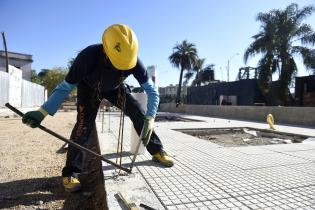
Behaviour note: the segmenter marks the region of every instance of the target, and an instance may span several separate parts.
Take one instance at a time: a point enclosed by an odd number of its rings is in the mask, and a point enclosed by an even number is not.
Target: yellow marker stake
[[[270,127],[270,129],[275,130],[276,130],[274,126],[274,119],[272,114],[268,114],[267,117],[267,119],[266,120]]]

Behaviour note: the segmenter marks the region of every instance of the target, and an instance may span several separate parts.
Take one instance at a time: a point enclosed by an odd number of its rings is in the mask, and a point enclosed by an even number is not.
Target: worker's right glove
[[[148,144],[151,137],[151,135],[153,131],[154,122],[154,118],[151,116],[145,116],[144,121],[144,123],[141,135],[141,139],[145,147]]]
[[[22,120],[23,123],[28,125],[33,128],[34,128],[38,127],[47,114],[47,113],[44,109],[40,108],[39,110],[35,111],[31,111],[24,114]]]

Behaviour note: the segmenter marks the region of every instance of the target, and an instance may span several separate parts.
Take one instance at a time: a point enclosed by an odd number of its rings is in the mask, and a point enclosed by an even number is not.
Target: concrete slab
[[[277,152],[270,150],[255,146],[247,146],[245,147],[231,147],[232,150],[235,150],[248,155],[252,155],[265,154],[274,154]]]
[[[138,165],[141,165],[141,160],[143,155],[140,155],[137,162],[133,170],[133,173],[128,175],[124,172],[115,169],[111,166],[103,162],[103,166],[105,183],[107,196],[108,205],[109,209],[126,209],[122,203],[117,196],[118,192],[121,192],[124,196],[130,203],[135,203],[139,208],[140,202],[148,206],[153,207],[157,209],[165,209],[157,197],[141,174],[137,169]],[[117,138],[116,133],[112,132],[108,132],[108,128],[105,133],[105,130],[103,126],[103,133],[99,132],[99,136],[101,151],[103,156],[115,162],[117,157],[121,156],[117,155]],[[126,167],[130,166],[132,155],[128,151],[128,142],[124,147],[124,152],[122,160],[122,165]],[[100,131],[102,130],[102,124],[97,119],[97,129]],[[115,125],[115,119],[112,123]],[[118,118],[112,115],[113,118]],[[119,163],[119,160],[115,163]],[[121,175],[117,174],[121,173]]]
[[[138,204],[142,202],[157,209],[300,209],[315,209],[315,154],[315,144],[290,144],[242,147],[231,147],[227,148],[180,132],[173,129],[194,128],[247,127],[268,129],[268,124],[185,115],[179,116],[203,121],[204,122],[156,122],[155,129],[162,141],[165,149],[175,160],[175,166],[171,168],[164,168],[151,161],[151,157],[148,153],[138,156],[134,175],[116,177],[112,167],[104,164],[104,171],[107,194],[110,209],[121,209],[114,195],[121,190],[129,200]],[[108,115],[105,116],[104,134],[100,132],[102,152],[112,159],[116,151],[119,121],[117,112],[108,119]],[[130,141],[130,121],[127,117],[125,124],[124,137],[124,155],[123,162],[125,166],[130,162],[130,157],[128,153]],[[277,125],[277,129],[282,132],[291,131],[289,132],[304,135],[315,135],[315,129]],[[98,130],[102,129],[100,117],[97,121]],[[108,133],[109,121],[111,127]]]
[[[239,197],[235,197],[238,201],[244,204],[251,209],[315,209],[315,202],[314,198],[315,188],[313,185],[308,187],[294,188],[292,189],[280,190],[267,193],[250,195]]]
[[[286,154],[296,157],[311,161],[315,162],[315,149],[313,150],[297,151],[286,152],[283,154]]]
[[[301,171],[305,173],[310,174],[314,176],[315,174],[315,162],[311,162],[311,163],[302,164],[290,165],[286,166],[286,167],[296,170]]]
[[[296,144],[287,144],[271,145],[261,146],[260,148],[269,150],[277,152],[287,152],[302,151],[313,150],[315,149],[315,145],[313,144],[307,144],[300,143]]]

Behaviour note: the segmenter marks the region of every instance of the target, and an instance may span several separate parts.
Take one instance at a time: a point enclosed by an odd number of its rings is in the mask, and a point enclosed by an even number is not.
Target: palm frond
[[[190,71],[186,72],[186,74],[184,76],[185,79],[183,84],[186,85],[188,84],[190,79],[192,78],[195,73],[193,71]]]
[[[311,5],[310,6],[306,6],[299,10],[298,10],[296,15],[295,16],[295,20],[299,23],[300,23],[306,18],[312,14],[315,10],[315,7]]]
[[[300,54],[303,60],[303,62],[307,70],[315,74],[315,49],[311,49],[306,47],[300,46],[295,46],[292,48],[292,52],[296,54]]]
[[[310,24],[307,24],[305,23],[303,24],[299,27],[297,29],[293,34],[293,36],[298,37],[300,37],[311,34],[313,31],[313,30]]]
[[[312,44],[310,45],[315,45],[315,32],[307,34],[301,38],[301,42],[303,45]]]
[[[268,92],[270,82],[274,73],[278,71],[279,73],[280,87],[281,91],[279,92],[283,101],[287,98],[285,96],[288,91],[288,86],[292,83],[294,75],[295,77],[298,70],[293,56],[298,55],[302,56],[304,64],[308,70],[315,72],[315,49],[308,48],[308,45],[315,45],[315,33],[310,25],[302,22],[315,11],[314,5],[299,8],[297,4],[294,3],[289,5],[283,10],[275,9],[265,13],[259,13],[255,19],[261,23],[260,31],[256,35],[252,36],[254,40],[245,51],[244,56],[244,62],[246,63],[250,56],[263,55],[258,64],[258,83],[263,94]],[[295,46],[294,47],[298,42],[302,46]]]
[[[246,50],[243,57],[245,64],[248,61],[249,57],[253,57],[258,54],[262,53],[266,53],[268,50],[268,46],[270,46],[272,41],[271,42],[271,38],[268,36],[262,36],[258,39],[257,39],[252,43],[250,45]]]

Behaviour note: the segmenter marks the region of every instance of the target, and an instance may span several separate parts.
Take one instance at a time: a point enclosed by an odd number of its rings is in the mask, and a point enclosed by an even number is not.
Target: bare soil
[[[296,136],[288,136],[288,135],[268,133],[257,131],[257,136],[252,135],[244,132],[242,131],[231,131],[229,132],[227,131],[225,132],[218,133],[214,132],[213,134],[207,134],[203,133],[203,134],[196,132],[183,132],[197,137],[201,139],[207,140],[211,142],[225,147],[246,146],[251,146],[266,145],[277,144],[298,143],[303,141],[304,139],[302,137]]]
[[[82,192],[74,193],[68,193],[64,191],[62,184],[61,171],[65,163],[66,156],[66,152],[63,148],[64,143],[39,129],[32,129],[22,123],[20,118],[0,118],[0,209],[107,209],[106,195],[105,191],[103,174],[101,168],[101,161],[89,156],[88,160],[90,164],[89,173],[81,176],[80,179],[83,186]],[[42,124],[48,128],[68,138],[74,125],[76,116],[76,112],[59,112],[53,117],[47,117]],[[89,148],[96,152],[100,151],[98,143]],[[97,138],[96,129],[90,138]]]
[[[220,134],[212,135],[198,136],[198,138],[199,138],[211,141],[213,143],[219,144],[219,145],[227,147],[244,146],[264,145],[275,144],[283,144],[283,142],[272,142],[270,138],[260,137],[254,137],[254,139],[251,135],[238,132],[240,133],[226,134]],[[248,139],[247,141],[245,140]]]

